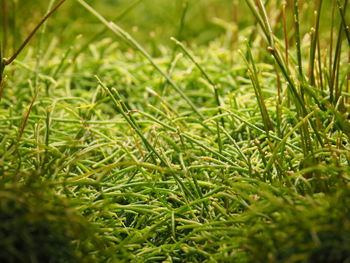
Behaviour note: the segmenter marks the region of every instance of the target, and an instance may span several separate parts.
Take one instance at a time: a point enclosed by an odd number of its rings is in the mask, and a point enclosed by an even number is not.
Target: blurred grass
[[[185,0],[175,1],[141,0],[119,22],[128,32],[133,32],[133,35],[138,39],[149,45],[154,41],[158,43],[169,42],[169,37],[177,35],[183,7],[188,1],[188,12],[182,37],[185,39],[197,42],[203,44],[207,43],[223,32],[223,28],[214,23],[213,19],[217,17],[224,20],[230,20],[233,11],[231,7],[227,8],[230,4],[230,0],[221,1],[215,0],[202,0],[194,2]],[[90,16],[74,1],[68,1],[62,8],[59,14],[55,14],[55,19],[47,25],[48,29],[46,33],[47,39],[56,36],[55,32],[61,32],[60,37],[60,45],[65,46],[71,45],[74,38],[80,34],[87,38],[100,30],[102,26]],[[38,22],[38,18],[42,16],[46,11],[48,2],[40,0],[34,5],[27,1],[20,0],[18,1],[6,1],[9,30],[13,31],[10,36],[17,45],[34,25]],[[89,1],[92,6],[104,14],[107,18],[112,20],[129,8],[132,1],[121,0],[119,1],[104,1]]]

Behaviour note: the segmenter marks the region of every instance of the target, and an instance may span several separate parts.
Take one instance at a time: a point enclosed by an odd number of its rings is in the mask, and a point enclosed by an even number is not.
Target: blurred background
[[[172,35],[181,40],[199,45],[205,45],[220,36],[233,41],[239,37],[246,38],[248,34],[240,33],[255,26],[255,21],[244,0],[85,0],[98,12],[109,20],[114,21],[139,41],[143,46],[159,48],[163,45],[168,46],[174,44],[169,39]],[[58,39],[60,47],[68,47],[74,44],[75,40],[79,35],[79,44],[83,45],[92,40],[99,40],[112,35],[107,29],[103,34],[98,34],[105,28],[98,20],[89,13],[76,0],[67,0],[64,4],[48,21],[45,37]],[[12,52],[14,47],[18,47],[25,38],[52,5],[58,2],[58,0],[0,0],[0,17],[1,21],[0,36],[3,53],[8,54]],[[282,7],[286,2],[286,18],[290,35],[290,42],[293,43],[293,0],[268,0],[266,5],[275,34],[283,38]],[[319,0],[311,1],[299,0],[302,22],[301,27],[301,35],[310,32],[315,20],[314,11]],[[321,25],[323,35],[321,41],[328,41],[331,17],[331,5],[333,0],[323,1]],[[37,35],[33,42],[38,40]]]
[[[91,0],[86,2],[108,19],[115,21],[144,44],[151,44],[155,40],[162,43],[171,43],[170,37],[175,36],[183,40],[194,41],[199,44],[206,44],[210,41],[226,31],[227,23],[231,23],[238,16],[233,5],[238,5],[238,1],[226,0],[153,0]],[[51,4],[58,1],[40,0],[31,1],[23,0],[1,0],[1,33],[2,43],[6,37],[7,50],[19,45],[28,32],[38,23]],[[77,1],[67,0],[57,13],[47,23],[46,37],[53,35],[60,38],[60,44],[70,46],[77,35],[88,38],[101,31],[103,25],[83,8]],[[244,23],[245,16],[240,16],[240,23]],[[108,30],[101,38],[108,36]]]

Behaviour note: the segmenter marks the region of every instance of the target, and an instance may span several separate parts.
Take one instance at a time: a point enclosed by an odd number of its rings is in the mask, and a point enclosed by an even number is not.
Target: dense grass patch
[[[0,252],[0,259],[16,262],[13,258],[19,246],[25,258],[32,256],[31,262],[217,262],[350,262],[349,166],[349,39],[347,1],[318,1],[314,3],[299,1],[259,1],[232,1],[165,2],[146,5],[146,1],[110,3],[106,1],[88,3],[79,0],[65,2],[36,33],[35,37],[12,62],[8,60],[18,48],[16,37],[28,34],[33,27],[16,30],[10,26],[21,12],[8,14],[9,22],[2,27],[3,74],[0,92],[0,199],[1,236],[7,245],[6,253]],[[37,11],[50,10],[58,1],[52,1],[48,4],[40,1]],[[169,9],[169,19],[164,18],[157,9]],[[141,25],[142,33],[132,26],[131,19]],[[207,15],[200,16],[201,10],[211,10]],[[25,17],[18,17],[17,23],[25,23]],[[86,27],[95,33],[86,34]],[[201,21],[195,25],[191,21]]]

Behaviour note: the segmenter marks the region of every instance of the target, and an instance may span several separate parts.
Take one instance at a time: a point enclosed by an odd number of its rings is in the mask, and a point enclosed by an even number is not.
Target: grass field
[[[347,0],[304,1],[300,0],[178,0],[92,1],[82,0],[40,1],[0,0],[0,34],[0,262],[186,262],[343,263],[350,262],[350,86],[350,11]]]

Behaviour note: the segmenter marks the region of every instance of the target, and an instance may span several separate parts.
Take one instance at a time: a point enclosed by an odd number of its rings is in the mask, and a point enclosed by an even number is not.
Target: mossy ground
[[[265,8],[256,1],[218,1],[178,2],[146,0],[142,1],[102,1],[95,3],[89,13],[81,0],[68,2],[49,19],[45,31],[41,28],[35,38],[11,65],[6,66],[2,87],[0,106],[0,219],[0,242],[5,242],[7,250],[0,251],[0,262],[18,262],[24,258],[32,262],[306,262],[350,263],[349,161],[349,67],[348,60],[349,44],[344,24],[349,24],[346,9],[326,1],[321,5],[322,18],[317,29],[319,2],[313,4],[300,1],[298,11],[291,1],[269,1]],[[48,3],[39,0],[37,8],[28,3],[18,3],[17,12],[8,12],[7,35],[2,27],[3,56],[9,57],[18,45],[17,41],[33,27],[22,14],[29,9],[39,13],[46,10]],[[111,19],[117,17],[116,22],[126,31],[110,23],[107,31],[91,11]],[[293,16],[297,10],[300,16],[300,34],[298,38]],[[18,29],[10,25],[24,25]],[[178,41],[168,40],[173,35]],[[334,15],[327,11],[334,8]]]

